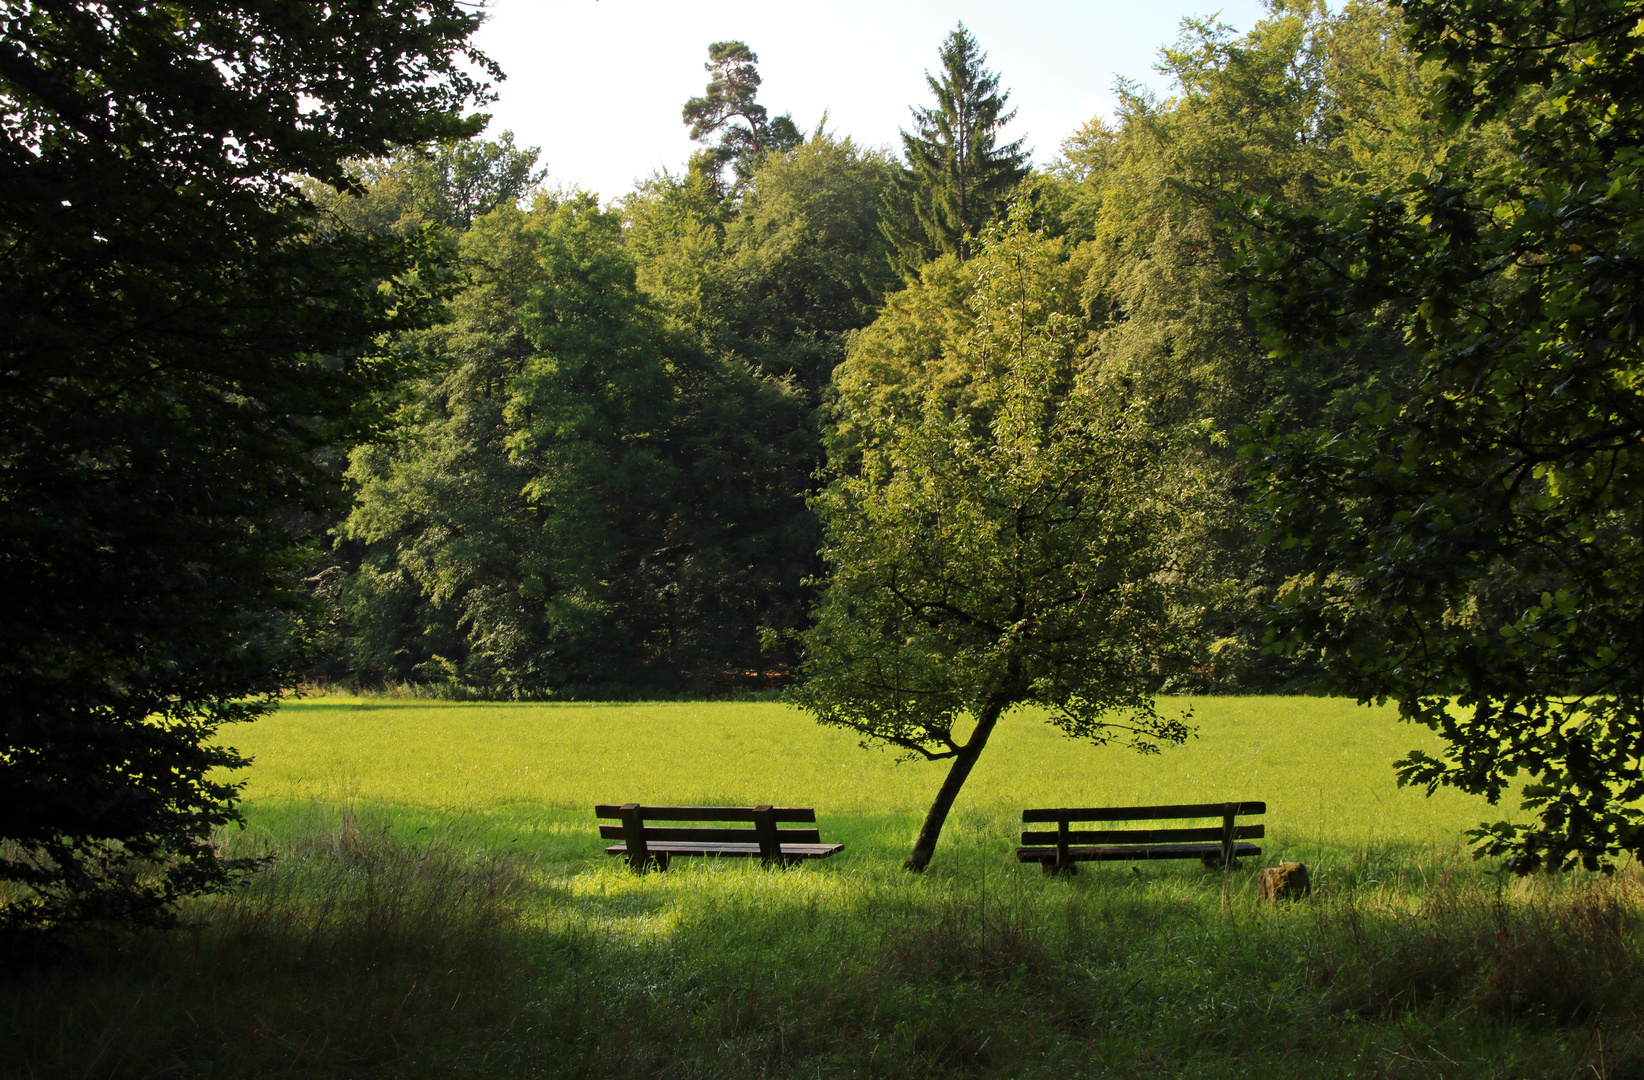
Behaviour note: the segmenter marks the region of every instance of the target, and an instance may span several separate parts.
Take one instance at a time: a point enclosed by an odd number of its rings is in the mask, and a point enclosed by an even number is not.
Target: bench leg
[[[1054,859],[1047,859],[1040,863],[1043,873],[1047,875],[1062,876],[1076,876],[1079,872],[1077,863],[1071,861],[1064,864],[1058,864]]]
[[[626,860],[631,870],[636,873],[643,874],[651,870],[666,871],[670,864],[670,854],[666,852],[647,852],[643,857],[632,855],[626,856]]]

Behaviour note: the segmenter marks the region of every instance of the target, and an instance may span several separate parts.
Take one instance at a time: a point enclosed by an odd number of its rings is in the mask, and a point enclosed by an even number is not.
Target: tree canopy
[[[1191,579],[1177,558],[1192,500],[1192,479],[1176,439],[1126,396],[1122,374],[1084,350],[1077,281],[1061,242],[1026,230],[1020,216],[989,235],[968,264],[950,255],[932,265],[856,343],[838,374],[837,437],[830,454],[831,483],[815,502],[824,524],[824,573],[814,625],[804,632],[803,681],[793,697],[825,723],[846,727],[925,759],[953,761],[905,865],[921,871],[931,859],[948,811],[1000,719],[1016,705],[1043,704],[1068,735],[1105,742],[1121,734],[1139,751],[1187,737],[1182,721],[1159,714],[1151,696],[1192,632],[1181,610]]]
[[[0,878],[27,891],[2,914],[13,925],[77,918],[161,921],[178,894],[220,887],[233,872],[207,841],[212,828],[235,820],[236,783],[221,772],[244,761],[212,735],[221,723],[258,716],[301,668],[310,613],[293,581],[303,556],[294,529],[331,497],[319,454],[383,432],[406,364],[381,342],[435,319],[450,276],[427,238],[321,234],[296,177],[350,187],[349,162],[408,146],[471,135],[484,120],[460,114],[487,94],[473,72],[497,74],[467,43],[479,15],[456,0],[359,6],[175,2],[109,5],[50,0],[0,6],[0,161],[0,310],[8,328],[0,354],[0,740]]]
[[[1396,699],[1403,716],[1435,728],[1449,744],[1440,757],[1414,752],[1399,767],[1403,781],[1481,793],[1494,802],[1515,788],[1537,821],[1482,826],[1480,854],[1510,855],[1516,867],[1608,866],[1618,854],[1644,855],[1644,519],[1644,400],[1641,390],[1639,242],[1644,232],[1644,61],[1635,31],[1644,6],[1625,0],[1553,6],[1504,0],[1408,0],[1402,6],[1412,47],[1437,68],[1434,108],[1452,130],[1503,129],[1509,154],[1493,155],[1464,138],[1441,149],[1433,171],[1330,212],[1252,207],[1261,245],[1243,270],[1259,288],[1259,318],[1277,354],[1351,347],[1368,320],[1393,318],[1406,343],[1413,377],[1365,398],[1343,424],[1309,430],[1269,418],[1250,437],[1246,461],[1264,486],[1268,528],[1302,558],[1274,626],[1280,645],[1327,649],[1329,686],[1366,700]]]

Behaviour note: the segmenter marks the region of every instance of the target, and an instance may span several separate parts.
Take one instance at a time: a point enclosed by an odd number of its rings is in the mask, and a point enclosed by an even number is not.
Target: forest
[[[1249,33],[1195,18],[1158,55],[1168,95],[1121,83],[1117,115],[1093,118],[1044,163],[1011,130],[1010,79],[962,23],[939,42],[898,148],[864,147],[820,118],[773,115],[750,42],[707,42],[704,91],[679,105],[698,152],[623,193],[553,184],[537,150],[484,127],[496,66],[469,42],[484,12],[457,0],[339,6],[1,0],[4,182],[0,187],[0,602],[0,878],[29,893],[4,919],[166,919],[173,903],[256,869],[205,842],[239,817],[241,752],[216,736],[307,689],[501,702],[775,698],[911,757],[954,764],[907,866],[923,870],[944,814],[1001,715],[1038,707],[1068,736],[1152,752],[1192,736],[1160,696],[1315,692],[1396,708],[1443,740],[1396,763],[1400,784],[1518,799],[1536,820],[1480,824],[1475,849],[1518,870],[1609,867],[1644,850],[1644,399],[1638,338],[1644,208],[1644,68],[1638,0],[1355,0],[1340,7],[1276,0]]]
[[[308,526],[322,561],[305,573],[329,613],[326,654],[310,675],[331,685],[394,686],[459,697],[535,699],[726,695],[786,684],[823,568],[816,499],[852,448],[860,418],[888,400],[957,389],[968,376],[948,356],[979,317],[988,252],[1012,231],[1036,238],[1033,289],[1047,297],[1040,319],[1068,319],[1078,360],[1125,382],[1151,428],[1178,432],[1198,483],[1183,499],[1170,558],[1196,580],[1198,616],[1159,666],[1153,689],[1234,692],[1300,688],[1312,670],[1308,656],[1264,653],[1262,611],[1298,565],[1261,536],[1250,480],[1235,467],[1242,433],[1268,419],[1302,428],[1329,427],[1358,402],[1407,384],[1397,333],[1366,325],[1352,347],[1276,359],[1251,313],[1251,281],[1228,270],[1249,245],[1245,202],[1266,199],[1323,213],[1431,170],[1444,154],[1506,152],[1497,129],[1448,133],[1426,103],[1434,75],[1404,47],[1392,9],[1358,2],[1337,13],[1283,6],[1244,36],[1212,21],[1189,22],[1160,60],[1179,92],[1164,100],[1126,86],[1117,120],[1092,119],[1047,165],[1030,167],[1018,141],[1004,142],[1009,74],[989,71],[981,44],[962,26],[944,41],[900,155],[860,145],[822,120],[806,133],[759,102],[756,55],[739,41],[709,46],[710,86],[682,110],[702,148],[688,163],[615,198],[541,185],[536,154],[510,137],[429,145],[354,166],[362,193],[320,197],[326,228],[422,234],[444,251],[459,282],[442,323],[399,339],[420,375],[404,383],[396,435],[334,465],[352,506]]]

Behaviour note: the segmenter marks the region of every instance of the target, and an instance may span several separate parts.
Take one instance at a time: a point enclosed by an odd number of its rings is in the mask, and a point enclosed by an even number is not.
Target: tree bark
[[[1000,715],[1008,703],[1003,695],[988,698],[980,711],[976,727],[967,743],[957,752],[950,770],[926,815],[912,850],[903,863],[903,869],[920,873],[928,866],[947,816],[960,790],[985,746]]]

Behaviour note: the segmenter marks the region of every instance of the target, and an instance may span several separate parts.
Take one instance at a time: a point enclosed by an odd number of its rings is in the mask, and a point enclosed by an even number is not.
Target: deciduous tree
[[[448,279],[439,248],[420,236],[322,235],[294,176],[349,186],[346,162],[476,131],[484,119],[460,114],[486,95],[466,61],[497,74],[466,42],[480,14],[457,0],[392,0],[383,4],[4,1],[0,15],[0,319],[0,655],[0,879],[23,890],[0,916],[15,925],[77,918],[163,922],[175,897],[221,887],[233,872],[209,841],[212,829],[236,820],[234,768],[245,761],[214,736],[220,724],[261,715],[293,677],[308,616],[290,577],[300,559],[290,521],[328,502],[318,452],[371,437],[385,426],[404,362],[380,344],[388,334],[428,323]]]
[[[860,337],[838,376],[838,427],[829,465],[833,480],[815,503],[824,525],[826,571],[814,626],[803,633],[802,683],[793,697],[824,723],[844,727],[923,759],[952,762],[904,866],[917,871],[927,866],[954,801],[1001,719],[1017,707],[1042,706],[1068,735],[1103,743],[1120,737],[1144,752],[1188,736],[1183,720],[1159,714],[1151,694],[1192,631],[1179,606],[1189,587],[1174,546],[1191,512],[1191,470],[1182,468],[1178,441],[1126,398],[1123,376],[1084,352],[1077,279],[1059,243],[1027,231],[1019,221],[992,236],[969,263],[939,259]]]
[[[1280,645],[1324,647],[1333,688],[1366,700],[1397,699],[1402,716],[1437,729],[1449,746],[1439,757],[1413,752],[1399,767],[1404,782],[1453,786],[1497,800],[1515,789],[1536,821],[1481,825],[1480,854],[1510,855],[1516,868],[1610,865],[1618,855],[1644,856],[1644,365],[1640,328],[1644,287],[1644,56],[1637,30],[1644,6],[1637,0],[1542,4],[1516,0],[1404,0],[1405,27],[1415,50],[1439,65],[1437,109],[1453,128],[1506,125],[1511,155],[1484,155],[1465,142],[1450,148],[1427,178],[1328,215],[1266,210],[1264,251],[1245,270],[1265,292],[1260,317],[1277,352],[1344,347],[1369,315],[1395,318],[1407,339],[1414,376],[1394,392],[1364,400],[1350,424],[1306,431],[1268,420],[1246,448],[1251,471],[1264,482],[1271,530],[1306,559],[1274,623]]]

